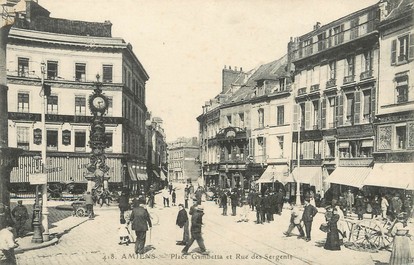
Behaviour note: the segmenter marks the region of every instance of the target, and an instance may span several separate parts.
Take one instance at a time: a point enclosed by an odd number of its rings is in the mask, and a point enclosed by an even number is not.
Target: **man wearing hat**
[[[27,209],[22,203],[22,200],[18,200],[18,205],[13,209],[11,214],[15,220],[15,229],[17,237],[23,237],[24,235],[24,228],[25,224],[29,217]]]
[[[303,210],[302,220],[304,223],[306,235],[306,239],[305,239],[308,243],[311,239],[311,229],[314,216],[316,215],[318,211],[316,207],[310,204],[310,200],[308,197],[305,201],[304,212]]]
[[[182,251],[183,256],[184,255],[188,255],[188,251],[191,246],[195,240],[196,240],[203,255],[207,255],[206,248],[204,244],[204,241],[202,237],[201,226],[202,228],[202,218],[204,214],[204,209],[203,205],[198,205],[195,211],[192,216],[191,221],[191,238]]]
[[[193,199],[193,204],[190,208],[189,211],[189,215],[193,215],[194,211],[195,212],[198,205],[198,203],[196,199]]]
[[[185,245],[188,243],[189,239],[189,223],[188,216],[183,204],[178,204],[179,210],[176,221],[176,225],[177,225],[181,228],[183,228],[183,240],[177,242],[177,245]]]
[[[134,207],[130,216],[130,220],[132,223],[132,229],[135,230],[136,237],[135,248],[135,253],[138,254],[143,254],[144,252],[145,243],[146,239],[146,233],[148,230],[148,226],[150,230],[152,227],[152,223],[148,211],[141,205],[145,204],[145,200],[144,198],[140,198],[136,201],[137,203]]]

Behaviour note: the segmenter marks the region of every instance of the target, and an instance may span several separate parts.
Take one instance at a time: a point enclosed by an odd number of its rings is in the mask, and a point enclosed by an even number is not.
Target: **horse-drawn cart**
[[[359,220],[345,219],[347,226],[348,232],[348,241],[343,243],[348,247],[352,249],[364,251],[377,251],[382,249],[386,249],[391,246],[394,239],[391,232],[397,220],[392,221],[380,219],[371,219]]]

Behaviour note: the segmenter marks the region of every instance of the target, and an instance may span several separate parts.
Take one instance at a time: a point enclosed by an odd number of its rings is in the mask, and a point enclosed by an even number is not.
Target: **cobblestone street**
[[[197,243],[192,244],[190,256],[181,256],[182,247],[175,245],[176,240],[180,240],[182,235],[175,223],[178,207],[162,207],[160,194],[156,198],[157,203],[155,209],[150,209],[150,213],[159,217],[159,224],[154,226],[151,232],[147,232],[147,253],[143,256],[134,255],[134,245],[124,246],[118,245],[118,236],[117,232],[119,212],[116,206],[96,208],[97,217],[80,225],[61,237],[59,244],[47,248],[30,251],[17,255],[19,264],[133,264],[138,259],[145,259],[146,264],[192,264],[196,259],[198,264],[210,264],[213,260],[217,264],[267,264],[329,264],[332,259],[336,260],[335,264],[386,264],[390,254],[387,250],[376,253],[360,252],[344,248],[339,252],[323,250],[323,245],[326,235],[318,230],[319,225],[323,220],[323,214],[318,214],[313,226],[313,239],[310,243],[293,237],[287,238],[283,236],[289,221],[289,211],[285,210],[282,216],[276,216],[275,222],[258,225],[254,223],[255,212],[249,212],[249,222],[237,222],[240,216],[220,216],[221,210],[214,202],[204,202],[205,208],[204,224],[203,232],[206,246],[211,255],[205,256],[197,254]],[[176,197],[181,198],[181,189]],[[340,254],[343,259],[338,259],[338,254]]]

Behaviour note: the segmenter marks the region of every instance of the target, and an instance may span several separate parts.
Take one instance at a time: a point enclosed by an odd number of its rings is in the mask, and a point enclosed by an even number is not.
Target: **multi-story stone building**
[[[376,93],[378,85],[379,39],[377,28],[379,21],[378,3],[338,19],[323,26],[318,23],[314,26],[313,30],[293,40],[288,46],[295,51],[292,61],[295,66],[294,84],[295,104],[293,115],[293,151],[292,162],[293,175],[300,183],[315,186],[316,190],[324,191],[324,182],[330,173],[329,182],[354,187],[361,187],[364,179],[370,171],[373,162],[374,134],[372,123],[375,111]],[[298,141],[298,128],[300,132],[300,155],[296,153]],[[295,169],[300,157],[300,173]]]
[[[151,117],[150,112],[147,115],[146,127],[147,125],[147,151],[148,149],[147,158],[147,166],[146,164],[147,175],[149,178],[147,184],[152,185],[156,189],[161,188],[167,184],[168,166],[168,160],[166,136],[163,126],[163,120],[159,117]]]
[[[197,137],[187,138],[181,137],[174,141],[175,142],[168,143],[168,161],[169,181],[184,183],[190,182],[197,181],[201,174],[200,170],[199,157],[199,145]],[[207,184],[211,179],[207,178],[206,177]]]
[[[380,66],[376,109],[375,107],[376,117],[374,121],[376,136],[374,155],[375,162],[374,169],[364,182],[368,185],[382,186],[407,189],[414,189],[412,174],[414,167],[414,90],[413,82],[414,78],[413,70],[414,66],[414,42],[413,1],[407,0],[401,1],[394,1],[381,3],[382,20],[379,25],[380,39],[380,56],[379,60]]]
[[[14,169],[11,174],[12,187],[15,182],[21,187],[28,183],[28,175],[36,170],[42,145],[47,145],[48,183],[70,182],[83,183],[89,161],[90,148],[88,144],[90,129],[91,114],[88,106],[88,98],[92,93],[99,74],[103,92],[108,98],[108,109],[105,117],[107,145],[106,151],[110,185],[127,185],[136,190],[140,181],[145,181],[147,177],[145,169],[146,162],[145,124],[147,109],[145,102],[145,84],[149,77],[143,66],[132,50],[132,46],[120,38],[114,38],[111,34],[111,22],[100,23],[69,20],[51,17],[49,12],[34,1],[26,1],[27,9],[24,15],[19,16],[10,32],[7,54],[9,129],[9,146],[25,149],[19,160],[19,168]],[[42,92],[42,83],[51,87],[51,95],[47,97],[46,116],[46,132],[42,131],[41,112]],[[41,143],[41,136],[45,132],[47,136],[47,143]]]
[[[251,109],[251,151],[253,159],[249,165],[250,168],[259,173],[261,168],[266,169],[257,181],[268,188],[281,188],[274,186],[278,183],[287,184],[289,177],[289,167],[290,163],[292,134],[291,131],[291,118],[290,111],[292,104],[290,69],[288,69],[288,56],[287,55],[275,61],[260,66],[250,78],[255,81],[254,92],[250,101],[252,106]]]

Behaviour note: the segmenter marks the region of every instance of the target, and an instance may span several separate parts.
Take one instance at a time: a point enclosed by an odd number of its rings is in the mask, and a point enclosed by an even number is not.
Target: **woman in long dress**
[[[336,208],[332,208],[332,215],[327,221],[328,227],[329,229],[327,234],[327,238],[325,243],[324,248],[328,250],[341,250],[340,244],[341,245],[339,237],[339,232],[337,224],[339,220],[340,216],[339,216],[337,211]]]
[[[408,228],[406,226],[407,224],[404,215],[401,214],[397,217],[397,221],[392,229],[391,233],[394,237],[393,245],[389,265],[401,265],[412,264],[414,261],[410,249],[410,242],[409,237],[410,237]]]

